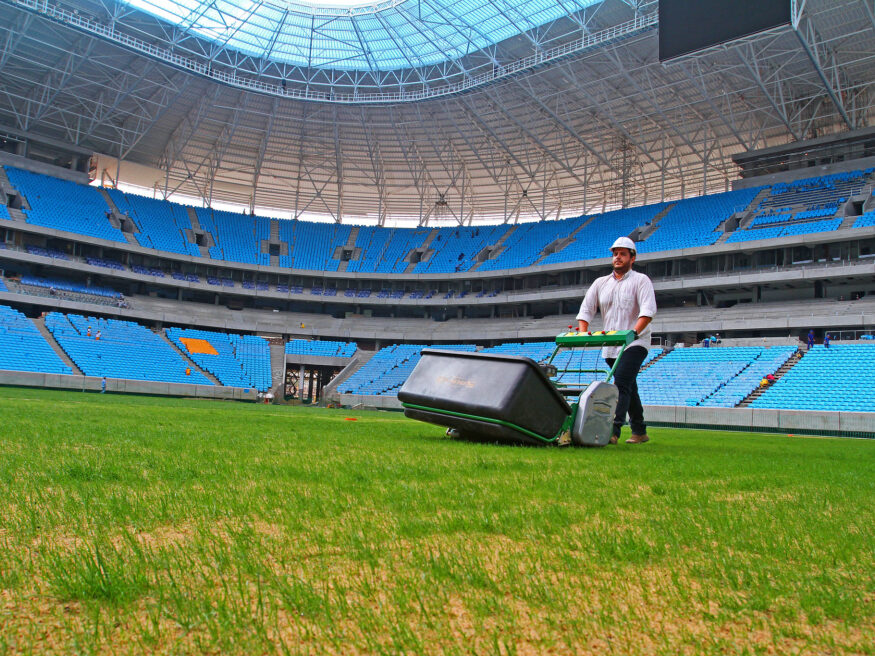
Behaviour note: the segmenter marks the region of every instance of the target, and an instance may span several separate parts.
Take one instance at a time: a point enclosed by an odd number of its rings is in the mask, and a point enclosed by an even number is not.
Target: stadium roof
[[[367,71],[412,68],[455,60],[529,30],[548,24],[602,0],[527,0],[523,3],[499,0],[387,0],[383,2],[344,7],[264,0],[126,0],[127,4],[141,9],[223,46],[255,57],[301,66]]]
[[[504,12],[483,42],[439,46],[441,61],[392,69],[344,67],[362,59],[325,57],[318,66],[265,57],[268,47],[249,50],[233,41],[252,29],[237,21],[223,35],[190,17],[186,23],[172,22],[118,0],[1,0],[0,5],[0,130],[7,138],[67,144],[76,152],[105,154],[158,170],[153,183],[160,191],[287,210],[295,216],[316,213],[343,220],[459,221],[557,217],[726,189],[737,176],[732,154],[872,126],[875,100],[875,9],[868,0],[794,2],[793,24],[669,63],[658,62],[656,1],[610,0],[561,4],[568,12],[554,19],[513,20],[516,32],[505,37],[503,19],[538,9],[538,3],[492,0],[493,14]],[[383,8],[346,9],[343,25],[356,25],[357,17],[400,16],[414,5],[396,2]],[[222,1],[194,5],[215,19]],[[246,4],[253,16],[269,4]],[[301,15],[302,5],[285,4],[290,14]],[[276,28],[275,43],[293,38]],[[368,39],[356,41],[363,57]],[[437,12],[438,0],[421,3]],[[329,10],[310,10],[313,20]]]

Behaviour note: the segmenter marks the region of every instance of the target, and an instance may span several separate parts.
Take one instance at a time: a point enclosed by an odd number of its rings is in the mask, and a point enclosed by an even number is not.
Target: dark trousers
[[[642,346],[633,346],[626,349],[621,356],[614,374],[614,383],[617,387],[619,392],[613,431],[614,435],[619,436],[622,426],[625,422],[628,413],[630,426],[632,434],[646,434],[646,426],[644,420],[643,407],[638,393],[637,378],[640,368],[649,351]],[[608,365],[613,366],[616,358],[605,358]]]

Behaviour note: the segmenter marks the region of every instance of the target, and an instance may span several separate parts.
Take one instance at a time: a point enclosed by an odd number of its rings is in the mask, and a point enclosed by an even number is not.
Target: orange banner
[[[190,353],[195,354],[201,354],[218,355],[218,353],[214,347],[207,341],[203,339],[187,338],[183,337],[179,339],[183,343]]]

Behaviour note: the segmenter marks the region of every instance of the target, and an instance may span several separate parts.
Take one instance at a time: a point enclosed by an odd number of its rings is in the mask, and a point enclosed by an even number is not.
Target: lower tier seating
[[[269,343],[262,338],[255,336],[245,336],[193,329],[168,328],[165,333],[177,346],[184,353],[199,366],[212,374],[224,385],[238,387],[255,388],[263,393],[271,388],[271,373]]]
[[[775,373],[796,351],[796,346],[777,346],[773,347],[726,347],[674,349],[638,376],[639,393],[644,405],[695,405],[711,407],[734,407],[755,390],[766,375]]]
[[[835,344],[829,347],[817,344],[809,351],[783,376],[771,387],[751,403],[751,407],[831,411],[854,411],[875,412],[875,345],[863,344]]]
[[[420,359],[422,348],[433,348],[474,352],[477,348],[473,345],[446,345],[434,346],[403,344],[398,344],[381,349],[363,366],[338,387],[339,392],[369,395],[395,395]]]
[[[127,321],[89,317],[73,314],[67,315],[53,312],[46,315],[46,325],[58,343],[85,375],[125,379],[208,385],[213,383],[200,373],[192,370],[186,373],[189,367],[182,357],[165,341],[146,327]]]
[[[45,340],[31,320],[17,310],[5,305],[0,305],[0,370],[22,371],[71,375],[72,371],[61,359]],[[3,287],[0,281],[0,290]]]
[[[711,407],[735,407],[756,389],[766,375],[775,373],[797,350],[795,346],[758,347],[678,348],[663,356],[663,348],[651,348],[638,378],[641,401],[647,405],[697,405]],[[340,392],[362,394],[395,395],[419,359],[422,345],[393,345],[383,349],[339,387]],[[594,380],[604,380],[608,365],[601,356],[600,349],[561,350],[552,361],[561,372],[553,380],[566,386],[586,385]],[[547,360],[554,350],[554,342],[508,343],[484,349],[480,352],[528,357],[537,362]],[[470,351],[477,350],[472,345],[461,347],[438,347]],[[564,370],[597,370],[566,372]]]
[[[293,339],[285,344],[285,353],[288,354],[322,356],[323,357],[352,357],[357,349],[356,342],[349,342],[325,340],[315,340]]]

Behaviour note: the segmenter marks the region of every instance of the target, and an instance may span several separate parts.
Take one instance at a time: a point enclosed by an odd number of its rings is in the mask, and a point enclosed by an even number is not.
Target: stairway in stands
[[[776,382],[794,366],[803,356],[804,352],[800,349],[795,352],[775,373]],[[752,392],[739,403],[737,407],[748,407],[751,403],[765,392],[769,388],[757,386]],[[772,385],[776,384],[773,381]]]
[[[428,249],[431,243],[435,238],[439,232],[437,228],[433,228],[427,236],[421,245],[416,248]],[[417,263],[412,262],[410,262],[403,273],[412,273]],[[403,257],[408,257],[410,254],[410,252],[403,254]]]
[[[660,355],[654,358],[641,367],[639,371],[643,371],[647,369],[670,353],[672,349],[665,349],[665,347]]]
[[[757,207],[761,201],[771,193],[771,185],[761,190],[746,208],[742,212],[743,216],[736,230],[743,230],[749,225],[753,218]],[[734,232],[724,232],[719,239],[715,242],[715,246],[726,242]]]
[[[269,243],[280,243],[280,254],[281,255],[270,255],[270,266],[279,267],[279,256],[288,254],[288,247],[281,243],[279,224],[279,219],[270,219],[270,228]],[[287,251],[284,254],[283,250]]]
[[[361,349],[357,349],[350,362],[323,388],[322,395],[322,402],[326,403],[334,401],[339,401],[340,397],[336,390],[339,385],[363,367],[377,352],[377,350],[370,351]]]
[[[122,233],[129,244],[139,245],[139,243],[133,234],[140,231],[136,224],[132,219],[129,221],[131,229],[130,231],[123,230],[119,217],[124,215],[115,204],[107,190],[102,187],[97,187],[111,211],[111,213],[108,218],[111,225],[122,232]]]
[[[355,250],[355,246],[359,231],[359,226],[353,226],[350,231],[347,241],[341,248],[344,249]],[[338,269],[341,272],[347,271],[349,261],[341,260]]]
[[[188,207],[187,210],[188,216],[194,232],[205,232],[202,228],[199,222],[196,211],[193,207]],[[210,233],[205,233],[208,244],[199,246],[199,249],[202,257],[211,259],[211,256],[209,252],[209,242],[213,241]],[[194,235],[189,235],[189,241],[195,243]]]
[[[508,229],[501,238],[491,245],[492,250],[491,250],[489,259],[493,259],[499,256],[503,250],[502,245],[517,228],[517,224]],[[484,262],[479,262],[470,268],[470,271],[476,271]],[[540,257],[538,261],[536,264],[540,261]]]
[[[173,340],[169,339],[163,329],[153,329],[153,332],[169,345],[186,363],[186,365],[190,367],[192,371],[196,371],[202,374],[214,384],[214,385],[221,386],[222,384],[214,375],[198,366],[194,361],[189,358],[187,353],[183,352],[174,342]]]
[[[285,347],[282,339],[270,338],[266,338],[269,343],[269,347],[271,368],[271,391],[274,395],[274,399],[283,399],[285,391],[285,376],[286,372],[285,351]]]
[[[44,339],[51,348],[72,371],[76,375],[84,375],[81,369],[79,369],[66,352],[63,350],[45,324],[45,319],[42,315],[41,317],[33,318],[32,321]]]

